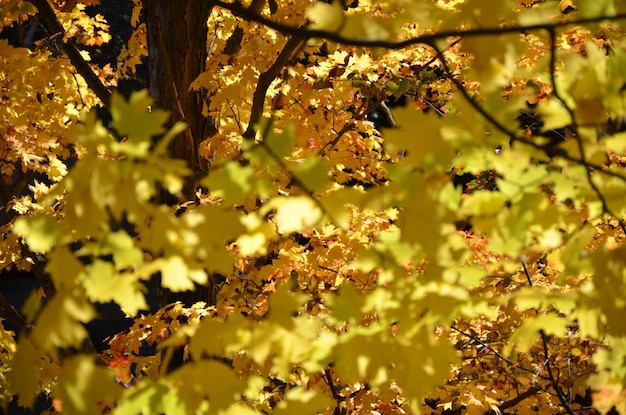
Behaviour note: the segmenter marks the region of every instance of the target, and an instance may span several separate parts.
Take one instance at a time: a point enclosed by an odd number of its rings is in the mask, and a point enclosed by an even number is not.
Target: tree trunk
[[[203,0],[144,0],[143,5],[147,28],[147,37],[149,53],[148,66],[148,83],[150,92],[155,101],[155,106],[170,111],[172,124],[177,121],[185,121],[188,126],[187,131],[174,139],[171,148],[173,157],[186,160],[194,175],[184,188],[183,195],[187,200],[194,200],[195,181],[201,174],[197,152],[199,143],[216,132],[212,120],[202,115],[204,93],[189,90],[190,85],[205,69],[207,49],[207,20],[213,6],[211,1]]]
[[[185,160],[192,171],[192,175],[184,187],[182,197],[186,201],[194,201],[196,183],[202,172],[198,156],[198,147],[201,141],[214,134],[216,130],[212,119],[203,116],[202,112],[206,91],[190,91],[189,86],[205,69],[207,53],[207,21],[213,6],[211,0],[143,0],[143,10],[146,21],[149,56],[148,63],[148,86],[156,107],[168,110],[171,114],[171,125],[178,121],[183,121],[188,125],[188,129],[173,140],[170,150],[173,157]],[[211,306],[214,301],[214,295],[210,295],[213,285],[211,280],[208,287],[196,287],[195,292],[173,293],[166,290],[159,295],[161,306],[174,301],[181,301],[188,305],[198,301],[207,301]],[[161,199],[168,199],[164,194]],[[171,201],[161,200],[166,203]]]

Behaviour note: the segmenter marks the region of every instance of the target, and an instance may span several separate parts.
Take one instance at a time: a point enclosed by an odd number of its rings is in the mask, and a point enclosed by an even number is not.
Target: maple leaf
[[[138,145],[142,146],[153,137],[163,133],[165,131],[163,125],[170,116],[165,111],[159,110],[150,111],[153,100],[148,94],[147,89],[142,91],[134,92],[127,102],[120,94],[114,93],[111,98],[111,113],[113,118],[112,125],[120,135],[129,136],[129,140],[125,143],[125,147],[129,147],[133,145]]]
[[[165,413],[373,413],[518,412],[576,412],[590,409],[574,398],[593,388],[593,410],[624,409],[624,192],[626,188],[623,124],[624,47],[615,16],[623,10],[618,2],[598,0],[525,1],[331,2],[273,0],[246,5],[220,2],[213,8],[200,1],[160,4],[135,1],[129,19],[134,31],[117,56],[99,56],[116,31],[89,1],[60,3],[51,13],[38,1],[39,12],[65,29],[21,48],[0,40],[0,229],[0,270],[32,271],[47,289],[34,292],[11,323],[24,328],[19,337],[0,329],[0,405],[6,406],[16,392],[23,406],[42,392],[52,396],[54,408],[68,412]],[[131,316],[146,308],[145,290],[150,293],[187,291],[184,303],[161,304],[151,315],[135,316],[133,326],[110,341],[109,369],[95,364],[86,323],[97,317],[92,302],[114,302]],[[37,9],[28,2],[4,0],[2,21],[9,39]],[[141,77],[140,64],[147,61],[151,90],[109,97],[107,89],[125,76]],[[327,39],[302,41],[295,51],[291,39],[307,38],[307,29],[327,31]],[[564,13],[595,20],[563,28]],[[128,389],[116,384],[133,376],[141,381]],[[76,50],[75,44],[99,46],[98,60],[93,50]],[[181,349],[182,366],[172,370],[176,348]],[[391,129],[373,115],[382,108]],[[256,137],[244,133],[252,122]]]

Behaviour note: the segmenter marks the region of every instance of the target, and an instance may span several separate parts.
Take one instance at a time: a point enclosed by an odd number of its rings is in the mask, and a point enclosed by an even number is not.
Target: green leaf
[[[482,216],[486,217],[496,215],[505,209],[505,200],[503,194],[496,191],[482,190],[478,190],[469,195],[462,203],[462,212],[468,216]]]
[[[582,336],[594,339],[599,339],[603,336],[602,327],[602,314],[600,308],[592,308],[584,306],[578,306],[572,314],[572,318],[578,322],[579,329]]]
[[[287,234],[300,231],[306,228],[317,224],[322,216],[322,212],[315,202],[311,198],[304,196],[287,197],[285,196],[279,196],[270,200],[262,209],[261,213],[266,214],[273,210],[273,220],[276,224],[278,232],[283,234]]]
[[[459,364],[459,357],[454,347],[447,340],[431,340],[426,332],[421,331],[411,338],[410,345],[404,345],[398,348],[394,355],[395,366],[393,376],[409,400],[423,402],[424,397],[432,391],[444,385],[449,376],[449,367]],[[432,356],[425,360],[424,356]]]
[[[31,218],[18,218],[15,222],[14,227],[14,231],[24,239],[32,251],[36,252],[45,253],[49,251],[62,240],[68,239],[62,228],[56,220],[49,216],[39,215]]]
[[[61,400],[64,412],[75,414],[88,414],[101,413],[107,406],[113,405],[123,392],[123,387],[116,382],[114,372],[94,363],[94,356],[78,355],[67,359],[59,375],[57,393],[57,397]]]
[[[303,184],[306,190],[313,192],[323,189],[329,182],[329,164],[315,156],[309,156],[295,166],[292,170],[293,175],[297,178],[299,182]]]
[[[276,415],[299,415],[307,413],[313,414],[317,413],[321,413],[336,405],[335,401],[329,397],[314,390],[308,390],[302,387],[296,387],[294,388],[290,388],[285,395],[285,399],[278,403],[277,407],[272,413]]]
[[[536,343],[541,341],[538,335],[539,331],[543,330],[546,335],[554,335],[558,337],[567,337],[567,328],[570,323],[566,318],[552,314],[546,314],[526,319],[522,322],[521,326],[516,329],[511,336],[504,350],[504,354],[509,356],[513,349],[523,353],[528,351]]]
[[[173,373],[171,378],[176,387],[180,400],[185,403],[189,412],[194,413],[204,400],[208,398],[209,406],[208,414],[218,414],[220,410],[224,410],[234,403],[237,395],[243,392],[246,385],[237,376],[232,368],[223,363],[212,360],[202,360],[194,362],[189,362]]]
[[[595,233],[594,229],[590,227],[584,227],[576,236],[569,239],[566,244],[564,249],[560,254],[560,258],[570,275],[576,275],[581,272],[590,270],[591,264],[589,256],[588,246],[593,240]]]
[[[99,255],[113,255],[113,262],[117,270],[121,270],[129,268],[137,268],[143,261],[143,254],[140,249],[136,247],[133,239],[125,231],[118,231],[107,234],[101,244]]]
[[[220,415],[261,415],[262,413],[242,404],[233,404],[226,410],[221,412]]]
[[[443,139],[441,131],[444,124],[436,114],[425,114],[410,105],[405,108],[394,108],[393,116],[398,127],[385,131],[385,140],[386,150],[391,154],[404,154],[401,162],[411,166],[420,166],[430,173],[442,173],[448,170],[455,153],[449,141]]]
[[[115,415],[135,415],[139,413],[146,415],[159,415],[163,413],[170,415],[186,415],[187,413],[184,402],[181,402],[175,390],[163,384],[154,381],[150,379],[142,379],[142,381],[130,388],[124,390],[123,395],[116,405],[115,410]],[[169,410],[164,409],[169,407]]]
[[[265,137],[263,137],[262,145],[271,152],[272,156],[281,159],[291,155],[292,147],[296,140],[296,132],[294,124],[288,124],[280,134],[278,134],[273,130]]]
[[[117,93],[113,93],[111,97],[111,113],[113,120],[111,124],[114,129],[122,136],[127,136],[128,140],[118,146],[126,154],[137,157],[146,155],[150,144],[150,139],[165,132],[164,124],[169,119],[169,114],[165,111],[158,109],[151,108],[153,100],[149,95],[148,89],[143,90],[132,93],[128,101],[125,100],[123,96]]]
[[[558,129],[571,125],[573,121],[570,114],[560,101],[555,98],[551,98],[545,103],[538,107],[538,112],[541,116],[542,122],[543,120],[542,132]]]
[[[343,379],[348,382],[353,383],[365,381],[376,387],[390,380],[389,369],[389,364],[396,351],[390,344],[381,340],[380,336],[374,333],[367,334],[355,335],[343,340],[340,344],[336,346],[333,353],[335,357],[336,373]]]
[[[269,313],[268,317],[269,321],[274,322],[283,327],[289,330],[293,329],[294,325],[294,317],[302,304],[306,301],[307,297],[304,293],[292,293],[289,287],[289,284],[284,283],[279,285],[274,293],[270,296],[269,307]]]
[[[340,29],[343,23],[344,18],[343,13],[343,7],[339,1],[334,1],[330,4],[320,1],[316,1],[313,5],[309,6],[305,12],[307,19],[312,22],[309,26],[310,29],[315,30],[321,30],[334,32]]]
[[[576,5],[582,18],[594,18],[598,17],[603,16],[609,17],[615,15],[614,0],[576,0]]]
[[[100,260],[95,260],[93,264],[89,265],[86,270],[86,274],[82,277],[82,284],[85,288],[87,295],[92,301],[104,303],[112,301],[120,305],[123,311],[130,315],[136,315],[139,310],[147,310],[148,306],[143,293],[144,287],[138,280],[138,275],[131,273],[118,273],[115,268],[111,263]]]
[[[191,342],[190,348],[192,355],[195,359],[200,359],[202,355],[217,356],[222,356],[226,351],[228,346],[232,344],[236,344],[238,340],[237,332],[248,325],[241,316],[236,314],[229,317],[226,322],[210,318],[206,318],[202,320]]]
[[[97,146],[101,144],[106,144],[110,143],[112,139],[110,136],[109,132],[98,118],[95,109],[88,112],[82,112],[80,116],[81,122],[74,125],[71,131],[77,142],[85,146],[88,151],[88,156],[95,157],[97,153]]]
[[[81,344],[87,337],[87,333],[82,323],[88,322],[96,317],[95,311],[84,296],[79,296],[79,292],[66,292],[58,292],[49,300],[37,319],[35,326],[32,333],[32,338],[40,348],[54,356],[59,348],[73,347],[80,348]]]
[[[261,183],[257,180],[257,172],[250,166],[242,166],[239,162],[233,161],[229,161],[220,166],[221,168],[214,171],[202,181],[202,184],[208,187],[212,195],[219,196],[226,205],[233,205],[249,197],[253,197],[259,193],[262,193]]]
[[[279,161],[284,159],[291,154],[293,145],[296,141],[295,128],[294,124],[287,124],[282,132],[277,132],[273,127],[272,121],[264,118],[256,128],[257,133],[263,134],[262,140],[258,142],[248,140],[244,140],[242,144],[243,155],[248,159],[255,162],[264,167],[272,165]]]
[[[363,292],[359,291],[353,284],[343,284],[335,294],[326,294],[324,297],[325,303],[331,307],[333,319],[339,324],[342,324],[343,322],[354,323],[358,322],[362,316],[362,311],[365,304],[366,296]]]

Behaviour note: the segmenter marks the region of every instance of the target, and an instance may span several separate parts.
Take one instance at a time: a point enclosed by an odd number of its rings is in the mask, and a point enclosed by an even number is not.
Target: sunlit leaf
[[[310,26],[311,28],[316,30],[337,31],[341,26],[343,22],[343,9],[340,2],[334,1],[329,4],[321,1],[317,1],[306,10],[306,17],[313,22]]]
[[[94,358],[90,356],[78,355],[66,361],[59,375],[60,388],[58,390],[58,397],[62,403],[64,411],[76,414],[92,414],[100,411],[112,404],[119,398],[123,390],[122,386],[117,383],[113,372],[95,363]]]
[[[147,89],[132,93],[128,101],[126,101],[121,94],[113,94],[111,98],[111,112],[113,119],[112,125],[119,134],[130,137],[123,147],[129,154],[135,156],[141,156],[145,154],[148,149],[146,145],[152,137],[161,134],[165,131],[163,125],[170,116],[165,111],[156,109],[150,110],[153,100],[149,95]]]

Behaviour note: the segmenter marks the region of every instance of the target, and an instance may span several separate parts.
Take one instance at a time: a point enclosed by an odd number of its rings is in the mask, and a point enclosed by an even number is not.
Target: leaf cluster
[[[210,15],[206,70],[188,87],[203,94],[203,113],[217,130],[194,150],[209,162],[205,171],[196,171],[170,154],[170,143],[184,136],[184,123],[168,124],[169,113],[155,107],[147,91],[105,99],[112,121],[106,127],[94,112],[95,98],[68,62],[51,51],[18,49],[0,40],[2,105],[0,112],[2,199],[9,214],[0,243],[0,267],[37,268],[36,258],[45,257],[42,273],[54,287],[28,304],[21,335],[1,329],[3,405],[16,393],[24,406],[43,391],[54,400],[56,412],[133,414],[186,413],[235,414],[276,413],[379,414],[432,413],[441,414],[626,412],[624,235],[626,231],[623,108],[625,42],[620,1],[502,1],[495,5],[485,0],[375,3],[361,0],[352,4],[278,1],[243,4],[217,1]],[[102,356],[96,356],[84,325],[97,317],[94,303],[116,302],[135,323],[112,339]],[[104,20],[82,16],[83,3],[68,11],[56,11],[68,43],[97,44],[108,39]],[[145,295],[155,280],[164,291],[181,292],[207,287],[208,298],[196,304],[172,303],[151,311]],[[130,75],[148,48],[135,9],[135,34],[122,53],[116,77]],[[195,179],[195,198],[186,201],[184,188]],[[389,121],[386,129],[372,120],[375,110]],[[1,1],[0,5],[14,14],[19,2]],[[471,177],[470,183],[455,187],[455,177]]]

